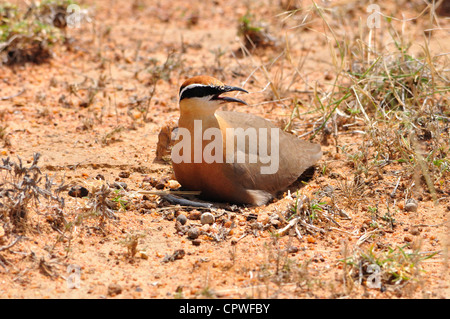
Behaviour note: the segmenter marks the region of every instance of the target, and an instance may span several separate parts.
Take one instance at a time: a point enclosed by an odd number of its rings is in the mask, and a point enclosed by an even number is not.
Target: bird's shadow
[[[301,189],[314,177],[316,170],[316,166],[314,166],[307,168],[298,178],[298,179],[285,190],[279,193],[278,194],[272,201],[272,202],[277,201],[283,198],[285,193],[288,191],[292,194],[296,193]]]

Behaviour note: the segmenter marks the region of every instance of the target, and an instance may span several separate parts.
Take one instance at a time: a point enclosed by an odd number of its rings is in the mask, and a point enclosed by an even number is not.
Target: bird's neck
[[[190,103],[189,101],[183,102],[184,103],[180,103],[180,115],[179,126],[184,126],[184,127],[192,125],[195,120],[200,120],[206,123],[212,124],[212,122],[217,122],[215,115],[216,109],[211,107],[206,106],[198,103]]]

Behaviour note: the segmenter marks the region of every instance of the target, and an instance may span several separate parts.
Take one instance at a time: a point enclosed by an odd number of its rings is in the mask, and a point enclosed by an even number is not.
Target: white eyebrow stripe
[[[195,84],[191,84],[187,86],[180,92],[179,97],[181,97],[184,92],[188,89],[191,89],[195,87],[212,87],[209,85],[199,84],[193,83]]]

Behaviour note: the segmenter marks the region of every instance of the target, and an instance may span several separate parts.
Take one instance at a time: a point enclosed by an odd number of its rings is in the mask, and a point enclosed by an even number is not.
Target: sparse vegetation
[[[34,232],[39,231],[39,223],[30,219],[30,211],[34,211],[48,222],[53,229],[60,230],[68,224],[64,217],[65,201],[61,193],[67,189],[67,185],[63,181],[58,185],[55,184],[53,179],[46,174],[45,179],[38,165],[40,154],[36,152],[29,167],[23,165],[22,159],[19,157],[16,162],[7,157],[2,159],[2,163],[0,167],[0,226],[1,230],[0,243],[10,240],[10,244],[0,250],[8,249],[18,242],[23,236]],[[7,270],[6,259],[0,255],[0,265]],[[45,212],[40,210],[44,204],[46,208]],[[41,202],[45,199],[45,204]]]

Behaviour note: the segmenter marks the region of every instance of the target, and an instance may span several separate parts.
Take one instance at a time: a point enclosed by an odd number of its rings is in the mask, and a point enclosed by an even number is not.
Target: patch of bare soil
[[[54,180],[47,188],[54,198],[43,191],[15,212],[14,222],[4,213],[0,219],[0,297],[5,298],[449,298],[448,266],[450,190],[448,167],[431,177],[435,187],[430,189],[425,169],[414,175],[407,164],[382,152],[387,131],[381,131],[368,144],[366,120],[380,113],[362,113],[357,103],[326,109],[327,99],[342,88],[340,72],[352,68],[357,73],[358,63],[340,66],[339,48],[351,60],[352,54],[366,52],[369,38],[378,45],[373,55],[387,47],[410,46],[411,54],[423,57],[424,49],[447,71],[440,74],[448,79],[449,21],[443,16],[432,17],[422,1],[389,1],[380,8],[385,15],[395,17],[390,28],[386,17],[372,36],[366,26],[368,1],[317,2],[321,12],[310,1],[214,1],[206,5],[200,1],[88,1],[79,3],[91,16],[77,27],[64,29],[70,41],[51,47],[51,58],[39,65],[30,62],[0,67],[1,155],[4,167],[6,158],[29,169],[35,153],[41,153],[36,169],[16,176],[14,170],[1,169],[2,190],[16,186],[16,193],[33,175],[41,190],[45,190],[45,175]],[[175,126],[178,118],[178,89],[186,78],[201,74],[213,75],[228,84],[244,87],[251,93],[244,96],[249,106],[229,105],[227,109],[259,115],[293,131],[297,135],[321,143],[324,154],[312,177],[261,208],[216,204],[211,208],[184,206],[171,203],[162,196],[144,192],[177,189],[170,161],[155,158],[160,129]],[[448,138],[448,82],[441,89],[442,124],[447,127],[440,138]],[[88,196],[74,198],[74,186],[88,190]],[[213,218],[209,224],[201,221],[201,215],[211,213]],[[405,43],[394,43],[389,34]],[[425,136],[424,143],[435,144]],[[58,192],[58,185],[67,185]]]

